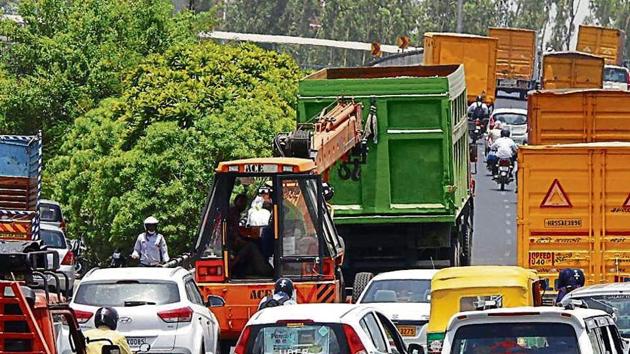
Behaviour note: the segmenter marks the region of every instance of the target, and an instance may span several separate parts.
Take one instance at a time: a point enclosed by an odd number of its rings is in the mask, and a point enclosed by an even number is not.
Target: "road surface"
[[[508,185],[505,191],[500,191],[498,186],[492,179],[485,166],[485,160],[483,156],[483,146],[481,141],[478,146],[478,152],[477,172],[473,177],[476,183],[474,233],[473,237],[472,260],[472,265],[516,265],[516,201],[515,184]],[[526,108],[526,102],[513,99],[499,98],[495,104],[495,108]]]

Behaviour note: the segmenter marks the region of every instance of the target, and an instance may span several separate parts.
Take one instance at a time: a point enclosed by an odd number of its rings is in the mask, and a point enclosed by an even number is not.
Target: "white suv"
[[[215,353],[219,352],[219,326],[215,317],[209,310],[210,302],[221,305],[221,299],[208,299],[208,304],[204,301],[190,273],[179,266],[178,268],[122,268],[96,269],[87,273],[79,285],[70,304],[74,311],[82,329],[94,328],[94,313],[101,307],[114,307],[119,315],[118,330],[125,335],[129,344],[134,351],[169,353],[184,353],[188,354]]]
[[[627,351],[611,316],[600,310],[582,309],[566,309],[558,307],[522,307],[520,308],[507,308],[483,311],[460,312],[452,317],[447,330],[442,353],[517,353],[540,354],[554,353],[561,354],[621,354]]]

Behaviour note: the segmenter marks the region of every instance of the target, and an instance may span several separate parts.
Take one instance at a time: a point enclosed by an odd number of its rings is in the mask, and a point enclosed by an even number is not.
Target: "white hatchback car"
[[[374,277],[369,283],[358,299],[357,304],[368,304],[386,315],[396,325],[406,344],[416,343],[426,346],[426,326],[429,319],[430,307],[431,280],[437,270],[415,269],[382,273]]]
[[[119,315],[118,330],[125,335],[132,350],[153,353],[179,353],[186,354],[219,353],[219,326],[217,320],[208,308],[211,304],[204,301],[190,273],[179,266],[178,268],[122,268],[96,269],[87,273],[79,285],[70,305],[74,311],[82,329],[94,328],[94,313],[101,307],[114,307]]]
[[[448,326],[444,343],[441,353],[486,353],[571,354],[593,354],[597,353],[622,354],[626,349],[611,316],[602,311],[581,308],[571,309],[556,307],[521,307],[519,308],[506,308],[483,311],[460,312],[452,317]]]
[[[510,129],[510,135],[513,141],[520,145],[526,144],[528,141],[528,123],[527,110],[519,108],[497,108],[492,113],[490,120],[492,122],[500,121],[504,128]]]
[[[369,306],[359,306],[348,304],[303,304],[268,308],[258,312],[249,320],[236,345],[235,354],[299,353],[340,354],[378,354],[393,353],[406,354],[408,351],[394,325],[387,317]],[[421,346],[413,345],[408,350],[420,352]]]

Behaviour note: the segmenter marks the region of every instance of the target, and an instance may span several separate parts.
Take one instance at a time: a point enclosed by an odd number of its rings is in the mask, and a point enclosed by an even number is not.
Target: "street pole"
[[[462,33],[463,31],[463,4],[464,0],[458,0],[457,3],[457,15],[456,32],[458,33]]]

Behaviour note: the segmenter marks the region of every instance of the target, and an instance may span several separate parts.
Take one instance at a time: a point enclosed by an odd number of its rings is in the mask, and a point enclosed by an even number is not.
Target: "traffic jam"
[[[43,138],[39,135],[1,135],[0,147],[0,353],[128,353],[235,354],[502,353],[629,353],[630,349],[630,177],[630,98],[628,69],[622,67],[621,30],[580,25],[576,50],[538,54],[535,31],[492,27],[485,36],[444,33],[425,33],[422,65],[327,68],[307,75],[299,84],[296,130],[268,138],[274,157],[222,161],[215,167],[196,235],[185,254],[169,254],[169,236],[155,215],[139,221],[144,230],[127,249],[116,249],[105,266],[96,267],[83,260],[89,251],[81,239],[69,237],[62,204],[42,198]],[[497,184],[494,193],[516,193],[516,265],[477,265],[473,260],[476,223],[497,221],[475,219],[476,180],[487,178]],[[508,93],[527,108],[494,108],[497,96]]]

